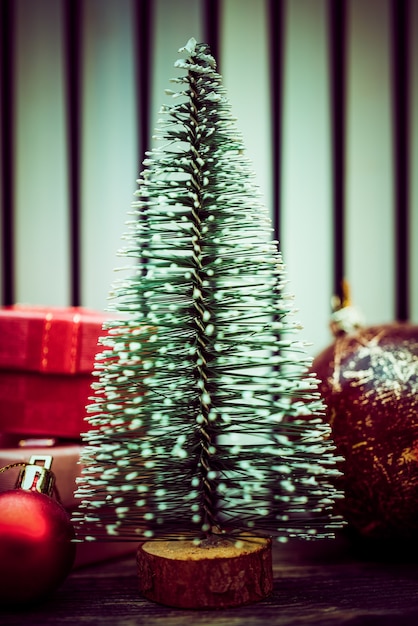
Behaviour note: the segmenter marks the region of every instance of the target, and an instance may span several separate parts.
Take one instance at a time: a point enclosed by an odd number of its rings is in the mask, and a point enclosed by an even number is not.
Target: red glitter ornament
[[[53,457],[32,457],[29,464],[21,470],[15,489],[0,493],[0,605],[25,605],[44,599],[61,584],[70,571],[75,558],[74,530],[68,515],[64,508],[52,496],[55,477],[49,469]],[[46,465],[40,466],[35,463],[41,459]]]
[[[337,503],[338,512],[345,517],[350,527],[364,539],[410,541],[416,539],[418,528],[418,325],[395,323],[362,328],[357,324],[345,330],[338,319],[334,329],[335,341],[314,359],[312,368],[320,380],[320,391],[327,405],[326,414],[337,450],[345,458],[340,467],[342,475],[338,480],[345,497]],[[337,312],[343,318],[351,313],[348,307]]]

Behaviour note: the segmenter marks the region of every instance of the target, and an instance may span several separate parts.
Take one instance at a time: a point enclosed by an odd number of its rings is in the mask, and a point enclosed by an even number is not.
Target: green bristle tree
[[[183,56],[174,66],[180,70],[172,106],[163,106],[156,146],[146,157],[123,255],[136,261],[127,268],[127,277],[117,282],[111,296],[114,320],[108,325],[95,366],[94,404],[90,405],[89,430],[84,435],[83,471],[76,494],[81,501],[74,518],[79,536],[88,539],[138,540],[190,536],[206,542],[220,533],[227,537],[239,531],[273,535],[283,541],[289,537],[320,538],[332,536],[341,521],[332,514],[334,499],[339,495],[331,484],[337,472],[329,427],[322,420],[324,409],[314,377],[307,374],[310,359],[298,338],[299,326],[292,318],[292,299],[285,291],[285,272],[266,208],[262,204],[222,82],[208,47],[192,39],[180,51]]]

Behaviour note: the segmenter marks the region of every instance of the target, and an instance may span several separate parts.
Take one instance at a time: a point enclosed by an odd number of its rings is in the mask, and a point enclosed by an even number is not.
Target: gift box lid
[[[61,308],[57,307],[37,307],[21,305],[0,308],[0,369],[62,374],[92,373],[95,356],[102,349],[98,342],[99,337],[107,333],[103,328],[104,322],[111,319],[110,315],[80,307]]]

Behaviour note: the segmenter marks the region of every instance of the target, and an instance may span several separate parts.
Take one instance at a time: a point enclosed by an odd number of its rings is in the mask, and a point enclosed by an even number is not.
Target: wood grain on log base
[[[271,538],[252,537],[248,539],[233,540],[223,539],[200,546],[189,540],[167,541],[151,541],[140,544],[137,554],[139,589],[143,596],[153,601],[170,606],[184,608],[226,608],[256,602],[265,598],[272,592],[273,586]]]

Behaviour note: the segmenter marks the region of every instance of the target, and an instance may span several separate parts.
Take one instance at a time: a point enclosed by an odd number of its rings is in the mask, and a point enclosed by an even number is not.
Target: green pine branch
[[[289,536],[327,537],[339,523],[331,511],[337,493],[331,483],[336,471],[329,427],[322,422],[323,406],[317,392],[317,380],[306,374],[309,361],[300,342],[292,337],[300,329],[292,319],[292,299],[284,292],[285,280],[284,269],[266,210],[261,201],[214,59],[206,46],[191,40],[181,51],[185,56],[174,64],[183,74],[174,81],[179,90],[170,92],[175,103],[164,108],[157,135],[159,144],[146,157],[123,255],[136,259],[136,269],[116,284],[112,297],[115,318],[102,342],[106,350],[97,359],[94,403],[91,407],[90,429],[84,436],[83,473],[77,492],[81,504],[73,518],[80,534],[92,539],[102,537],[126,539],[193,534],[199,538],[217,532],[244,530],[272,533],[283,539]]]

